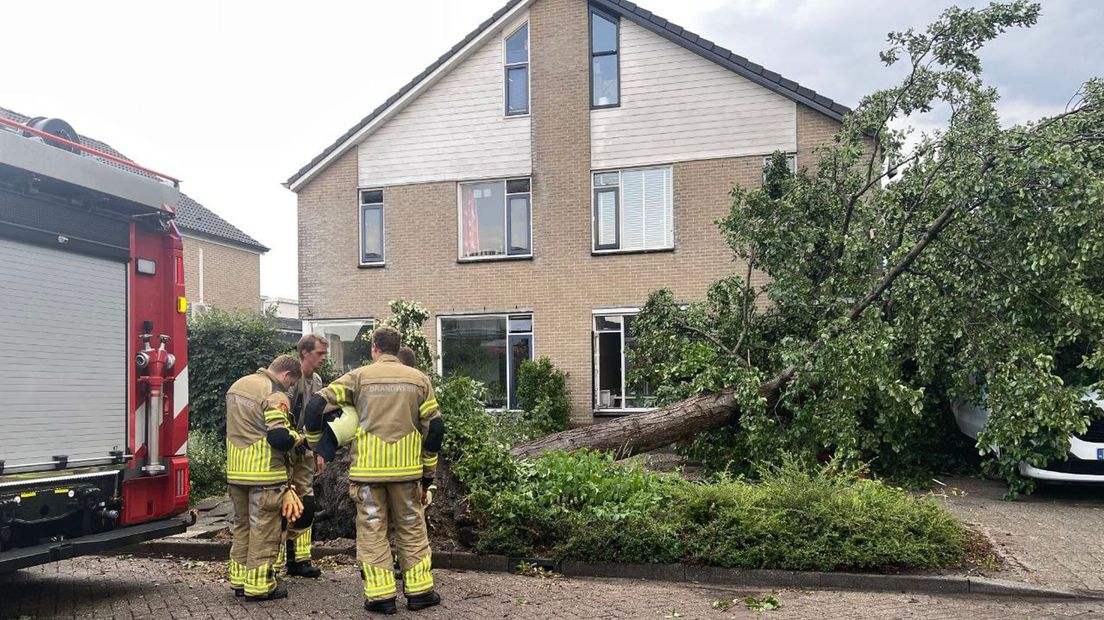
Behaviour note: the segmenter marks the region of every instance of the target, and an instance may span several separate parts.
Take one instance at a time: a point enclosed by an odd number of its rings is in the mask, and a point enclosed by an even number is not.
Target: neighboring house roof
[[[256,252],[268,252],[268,248],[182,192],[176,208],[176,222],[181,232],[205,236],[217,241],[229,243]],[[80,143],[85,146],[127,161],[133,161],[109,145],[98,140],[79,134]],[[0,107],[0,116],[21,123],[27,123],[32,118]],[[139,174],[141,172],[108,160],[100,159],[105,163]]]
[[[619,15],[691,51],[781,95],[808,106],[836,120],[840,120],[852,110],[835,101],[744,58],[665,19],[627,0],[589,0],[590,4],[614,14]],[[509,0],[506,4],[394,94],[289,178],[283,185],[290,188],[337,151],[344,151],[365,127],[395,104],[491,27],[523,0]]]

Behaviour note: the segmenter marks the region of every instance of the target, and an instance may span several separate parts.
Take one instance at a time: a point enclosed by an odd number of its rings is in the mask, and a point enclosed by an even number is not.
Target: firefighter
[[[304,443],[289,453],[290,477],[291,486],[303,503],[303,515],[288,526],[286,540],[275,563],[279,567],[286,557],[287,575],[315,578],[321,577],[321,570],[311,564],[312,523],[317,509],[317,503],[313,489],[315,475],[324,469],[324,460],[318,456]],[[302,367],[302,376],[289,390],[293,423],[299,433],[303,434],[304,414],[306,406],[312,396],[324,387],[321,378],[315,371],[324,364],[328,353],[328,342],[324,337],[314,334],[306,334],[299,341],[297,347]]]
[[[406,366],[413,367],[417,367],[417,362],[416,355],[412,348],[406,346],[400,348],[397,357],[400,362]]]
[[[401,336],[397,330],[383,326],[372,333],[372,364],[349,372],[318,393],[308,404],[306,419],[307,439],[312,445],[323,440],[324,411],[327,405],[355,406],[359,424],[343,424],[350,416],[342,415],[328,424],[326,433],[334,438],[337,445],[350,445],[350,495],[357,505],[357,559],[364,581],[365,609],[384,614],[396,613],[396,586],[391,548],[388,539],[388,524],[393,529],[403,578],[403,589],[410,611],[435,606],[441,601],[431,577],[431,554],[424,515],[425,493],[432,483],[445,428],[430,379],[419,370],[404,365],[397,359]],[[327,460],[333,459],[333,451],[321,452]]]
[[[302,373],[300,362],[292,356],[280,355],[269,366],[234,382],[227,393],[227,459],[226,470],[229,494],[235,511],[229,566],[230,582],[236,594],[255,601],[287,597],[287,588],[276,581],[274,561],[282,541],[283,518],[281,514],[288,485],[287,453],[304,440],[291,423],[290,404],[286,390],[298,381]]]

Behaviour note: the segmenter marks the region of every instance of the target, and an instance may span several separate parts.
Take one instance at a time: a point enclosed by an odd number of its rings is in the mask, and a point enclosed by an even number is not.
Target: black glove
[[[422,477],[420,481],[421,483],[421,489],[426,490],[434,484],[434,477]]]
[[[295,452],[298,456],[302,456],[306,454],[309,449],[305,441],[303,441],[294,447]]]

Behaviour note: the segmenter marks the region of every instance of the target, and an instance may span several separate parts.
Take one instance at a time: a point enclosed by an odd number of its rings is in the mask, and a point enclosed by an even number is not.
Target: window
[[[371,362],[371,333],[373,326],[373,319],[348,319],[346,320],[333,320],[313,321],[308,323],[307,332],[320,334],[329,341],[329,359],[336,373],[340,375]]]
[[[591,74],[591,105],[595,108],[619,106],[620,101],[619,74],[619,20],[598,11],[592,10],[590,16]]]
[[[636,350],[636,344],[631,332],[631,325],[637,310],[604,312],[594,315],[593,336],[594,366],[594,410],[609,413],[624,413],[654,408],[655,400],[649,385],[645,382],[633,385],[629,383],[631,367],[629,352]]]
[[[440,361],[440,371],[443,377],[463,375],[482,382],[486,388],[485,406],[495,409],[517,409],[516,388],[518,370],[522,361],[533,358],[533,319],[531,314],[511,314],[439,317],[438,322]]]
[[[594,252],[659,250],[673,248],[672,171],[670,167],[594,173],[593,178],[593,226]]]
[[[459,257],[463,260],[474,260],[494,258],[532,257],[531,220],[531,201],[530,178],[499,181],[461,183],[459,187]]]
[[[506,38],[504,63],[505,71],[505,104],[507,116],[524,115],[529,114],[529,74],[528,70],[529,52],[528,27],[527,23]]]
[[[361,253],[360,264],[365,265],[382,265],[384,261],[384,237],[383,190],[367,190],[361,189],[359,193],[361,228]]]
[[[787,166],[791,174],[796,174],[796,154],[786,154],[786,160]],[[766,172],[770,165],[773,156],[767,156],[763,158],[763,179],[766,180]]]

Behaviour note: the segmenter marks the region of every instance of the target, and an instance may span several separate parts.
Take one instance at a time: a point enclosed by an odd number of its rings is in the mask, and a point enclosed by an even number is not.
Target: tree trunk
[[[568,430],[541,438],[514,448],[511,452],[516,456],[526,458],[538,456],[549,451],[572,451],[583,449],[618,451],[622,458],[636,453],[649,451],[724,425],[739,414],[731,390],[718,393],[700,395],[649,413],[621,417],[611,422]],[[847,316],[847,323],[855,322],[869,306],[879,298],[951,222],[957,206],[953,203],[946,207],[911,248],[908,254],[890,269],[862,300],[853,306]],[[781,389],[793,379],[797,368],[791,364],[760,386],[760,393],[771,403],[775,402]],[[815,351],[844,328],[836,324],[808,346],[809,353]],[[993,165],[993,157],[985,161],[983,172]],[[968,205],[971,209],[986,198],[981,197],[976,204]]]
[[[723,425],[732,420],[738,412],[731,390],[718,393],[703,394],[649,413],[621,417],[609,422],[569,430],[544,437],[514,448],[512,452],[515,456],[526,458],[538,456],[548,451],[571,451],[585,448],[606,451],[615,451],[622,456],[648,451]]]

